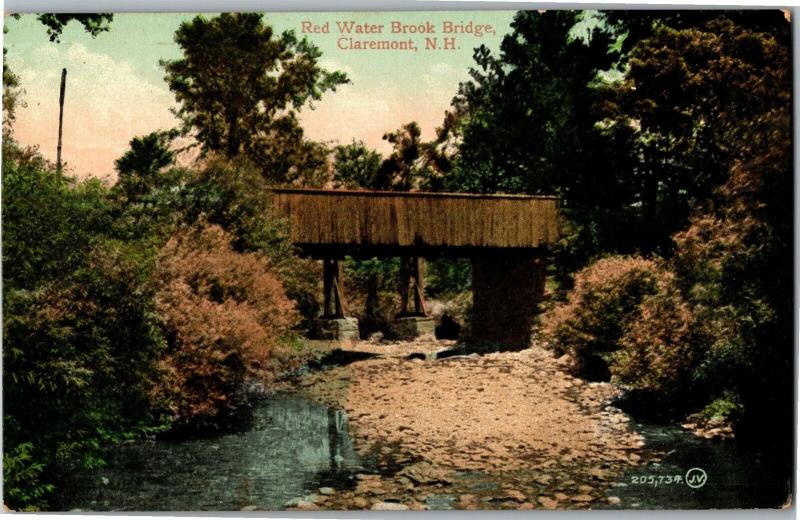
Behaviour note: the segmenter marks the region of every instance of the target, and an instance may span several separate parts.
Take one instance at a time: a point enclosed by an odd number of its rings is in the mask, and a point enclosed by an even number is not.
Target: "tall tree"
[[[621,47],[630,50],[622,55],[626,73],[625,78],[609,89],[604,108],[609,110],[604,125],[607,130],[634,128],[627,153],[638,160],[625,176],[636,190],[641,216],[642,233],[639,241],[643,250],[668,253],[672,246],[671,235],[685,226],[692,211],[701,205],[707,205],[716,189],[728,178],[732,160],[740,146],[725,137],[755,111],[751,107],[765,103],[773,107],[779,98],[763,97],[764,90],[775,89],[776,76],[755,43],[749,48],[735,48],[725,41],[725,31],[730,23],[741,40],[758,41],[747,34],[767,35],[779,45],[786,45],[788,24],[779,11],[738,12],[699,11],[683,12],[614,12],[607,13],[607,23],[621,33]],[[759,81],[747,71],[757,70],[770,72]],[[654,47],[654,42],[668,41],[668,48]]]
[[[193,133],[205,152],[216,152],[232,158],[242,154],[261,167],[266,178],[276,182],[290,182],[303,175],[306,168],[320,168],[320,147],[306,140],[298,121],[298,112],[303,106],[320,99],[323,93],[349,81],[344,73],[327,71],[319,65],[320,50],[305,38],[299,40],[291,30],[275,36],[272,28],[264,23],[262,15],[253,13],[237,14],[226,13],[210,19],[200,16],[181,24],[174,37],[183,52],[182,59],[161,61],[166,73],[165,79],[180,105],[177,114],[184,121],[184,129]]]
[[[632,104],[643,127],[672,144],[666,151],[668,163],[681,164],[687,156],[702,156],[724,176],[720,186],[708,195],[709,203],[695,205],[690,227],[678,234],[674,265],[685,292],[709,333],[698,378],[708,383],[708,391],[733,390],[744,403],[750,425],[759,433],[766,421],[784,421],[775,432],[791,432],[791,415],[793,287],[792,239],[793,235],[790,44],[781,37],[782,30],[753,30],[722,17],[700,26],[678,30],[664,26],[638,45],[632,55],[627,94],[637,101]],[[692,176],[702,180],[703,171],[691,168]],[[777,24],[789,25],[778,16]]]

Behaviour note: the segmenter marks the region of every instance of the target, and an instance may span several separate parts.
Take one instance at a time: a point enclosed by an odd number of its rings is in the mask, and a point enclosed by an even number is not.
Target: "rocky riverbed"
[[[606,404],[617,392],[610,383],[588,383],[569,375],[550,352],[535,346],[520,352],[443,356],[453,345],[450,341],[418,341],[401,343],[361,342],[344,348],[362,359],[349,364],[306,374],[290,384],[304,396],[346,411],[355,448],[362,458],[374,460],[377,473],[358,473],[351,485],[343,489],[323,489],[286,505],[298,509],[425,509],[448,508],[479,509],[593,508],[616,504],[617,498],[606,493],[611,483],[627,470],[646,461],[657,461],[657,455],[645,451],[643,439],[630,428],[628,416]]]

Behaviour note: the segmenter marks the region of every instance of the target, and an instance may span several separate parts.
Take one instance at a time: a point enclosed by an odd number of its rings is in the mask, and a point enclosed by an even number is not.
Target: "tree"
[[[668,253],[672,246],[671,235],[684,227],[693,209],[708,203],[714,192],[728,177],[738,145],[726,136],[760,109],[754,108],[763,103],[774,108],[779,98],[765,98],[764,92],[775,88],[775,68],[765,62],[769,59],[751,34],[773,34],[779,45],[783,26],[787,25],[781,16],[757,14],[744,25],[734,24],[731,18],[741,18],[741,12],[723,16],[706,11],[678,17],[666,14],[664,19],[653,20],[648,14],[644,17],[652,22],[646,31],[630,21],[621,22],[618,13],[611,19],[620,25],[633,24],[632,32],[646,37],[627,54],[626,78],[610,89],[606,105],[610,115],[607,128],[634,128],[629,152],[640,160],[626,175],[636,187],[641,209],[642,227],[650,232],[642,235],[642,249]],[[726,44],[726,24],[731,25],[737,37],[744,41],[750,40],[750,46]],[[751,32],[747,25],[766,27],[770,19],[774,26],[769,33]],[[750,69],[768,72],[764,78],[750,74]],[[655,41],[663,43],[667,48],[653,47]]]
[[[377,174],[381,164],[381,155],[377,152],[366,147],[363,141],[353,141],[350,145],[339,145],[334,148],[334,170],[333,179],[335,187],[346,188],[373,188],[377,186]]]
[[[181,24],[175,35],[175,40],[184,53],[182,59],[161,61],[166,73],[165,79],[181,105],[176,114],[184,121],[184,131],[192,131],[205,153],[216,152],[232,158],[242,154],[261,167],[265,177],[274,182],[289,182],[305,175],[309,166],[316,171],[320,168],[320,148],[304,139],[297,115],[300,109],[308,103],[321,99],[323,93],[349,81],[344,73],[327,71],[319,66],[320,50],[305,38],[299,40],[291,30],[276,36],[270,26],[264,24],[261,13],[236,14],[226,13],[210,19],[200,16]]]
[[[397,191],[407,191],[417,187],[419,176],[421,172],[421,166],[420,161],[423,157],[423,143],[421,139],[421,130],[417,122],[413,121],[404,125],[395,131],[385,133],[382,138],[393,145],[393,151],[382,163],[376,174],[374,189],[389,189]]]
[[[9,139],[11,136],[11,129],[16,117],[16,109],[20,102],[21,89],[18,76],[10,70],[6,58],[7,50],[4,46],[3,51],[3,75],[2,79],[3,83],[3,115],[2,128],[4,139]]]
[[[621,228],[635,233],[631,215],[636,193],[619,174],[627,170],[627,155],[615,153],[624,146],[625,135],[606,135],[596,125],[598,120],[597,107],[603,97],[601,74],[612,68],[619,56],[611,47],[615,37],[601,24],[595,24],[586,36],[575,34],[574,27],[588,15],[573,11],[522,11],[517,13],[511,25],[513,31],[504,38],[497,56],[481,45],[474,53],[476,66],[470,70],[471,80],[462,84],[453,102],[456,122],[451,122],[450,127],[460,132],[458,154],[453,158],[451,171],[443,177],[447,190],[486,193],[500,192],[556,195],[561,198],[563,213],[567,219],[564,255],[558,264],[567,268],[577,267],[602,250],[626,249],[631,242],[629,235],[619,233]]]
[[[709,394],[729,390],[743,402],[750,431],[760,432],[764,421],[790,418],[792,369],[793,275],[792,250],[793,225],[791,107],[791,66],[789,40],[781,40],[782,29],[767,31],[748,29],[723,17],[696,28],[676,30],[664,26],[638,46],[631,70],[636,96],[658,109],[643,113],[643,122],[670,136],[677,145],[671,152],[676,162],[688,153],[712,153],[718,169],[724,169],[725,177],[708,204],[697,204],[688,228],[677,235],[673,264],[683,288],[704,325],[707,341],[696,379],[704,383]],[[691,138],[699,133],[695,126],[706,126],[706,143],[699,148]],[[791,420],[787,420],[778,431],[791,432]],[[683,120],[684,113],[695,119],[690,123]]]
[[[147,135],[130,139],[130,150],[114,162],[118,173],[118,179],[115,190],[124,194],[128,201],[134,201],[151,192],[163,184],[165,179],[161,178],[164,169],[175,164],[175,153],[168,148],[169,135],[159,132],[153,132]]]
[[[4,500],[13,508],[45,507],[56,482],[56,468],[64,463],[92,467],[102,463],[101,445],[132,435],[153,422],[147,403],[147,388],[153,379],[152,364],[162,345],[147,278],[153,254],[147,241],[126,243],[108,237],[113,233],[113,208],[107,188],[97,178],[78,182],[68,178],[34,151],[19,149],[13,141],[3,141],[3,155],[3,388]]]

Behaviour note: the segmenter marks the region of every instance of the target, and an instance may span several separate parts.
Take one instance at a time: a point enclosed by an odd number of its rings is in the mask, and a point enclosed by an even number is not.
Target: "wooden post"
[[[424,259],[417,257],[401,257],[399,277],[400,307],[400,316],[426,316],[427,312],[424,294]],[[414,308],[412,313],[410,309],[410,302],[413,297]]]
[[[424,293],[425,284],[424,280],[425,266],[424,258],[416,257],[411,258],[411,276],[413,285],[415,313],[416,315],[425,316],[427,315]]]
[[[334,258],[324,258],[323,263],[324,299],[323,318],[344,318],[343,297],[343,293],[341,281],[342,261]]]
[[[57,159],[56,163],[57,171],[61,172],[62,166],[62,140],[63,118],[63,110],[65,95],[65,86],[67,70],[64,67],[62,70],[60,87],[59,106],[59,123],[58,130],[57,153]]]

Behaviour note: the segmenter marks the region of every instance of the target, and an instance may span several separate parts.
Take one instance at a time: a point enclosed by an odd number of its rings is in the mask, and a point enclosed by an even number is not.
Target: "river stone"
[[[302,500],[297,504],[296,509],[304,511],[316,511],[320,509],[318,505],[312,502]]]
[[[335,490],[333,488],[329,487],[320,487],[318,491],[320,495],[325,495],[329,496],[335,494]]]
[[[544,507],[548,509],[556,509],[558,505],[558,500],[549,497],[543,496],[538,497],[538,502]]]
[[[369,505],[369,503],[365,498],[361,497],[354,497],[351,501],[351,505],[353,509],[366,509]]]
[[[304,503],[309,504],[307,503],[313,504],[318,498],[315,494],[305,496],[301,497],[296,497],[287,501],[284,505],[284,507],[289,508],[299,508]]]
[[[256,511],[258,508],[258,506],[254,505],[248,505],[241,508],[240,511],[245,512],[249,512]]]
[[[440,483],[443,484],[450,484],[452,481],[449,476],[449,472],[435,465],[428,462],[420,462],[403,468],[397,475],[404,477],[419,485],[424,485]]]
[[[585,494],[580,494],[572,497],[571,500],[574,502],[578,502],[582,503],[591,502],[593,499],[593,497],[589,495]]]
[[[517,490],[511,489],[507,490],[504,498],[509,498],[515,501],[520,502],[525,502],[527,497],[526,498],[525,494]]]
[[[376,502],[372,504],[371,510],[382,511],[402,511],[409,510],[409,507],[403,504],[391,502]]]
[[[621,503],[621,499],[618,497],[614,496],[610,496],[606,498],[608,499],[607,500],[610,505],[618,505]]]

